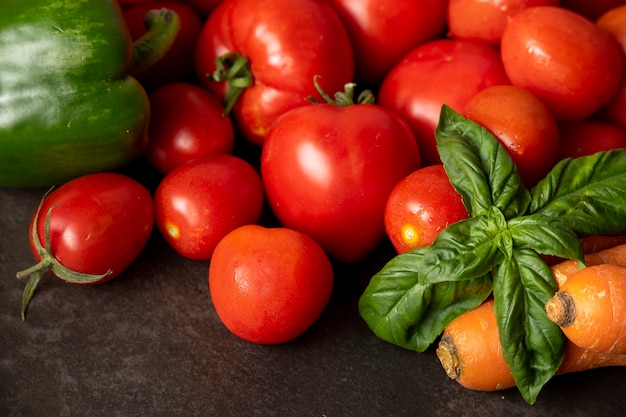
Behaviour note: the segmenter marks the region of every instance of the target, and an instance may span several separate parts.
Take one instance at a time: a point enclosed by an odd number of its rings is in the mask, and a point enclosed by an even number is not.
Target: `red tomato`
[[[213,153],[232,153],[234,145],[234,128],[231,120],[227,115],[223,115],[224,107],[219,99],[206,90],[196,85],[185,83],[170,83],[159,88],[150,95],[151,115],[148,132],[149,141],[146,156],[150,163],[159,171],[164,174],[185,163],[202,156]]]
[[[318,318],[329,301],[333,284],[333,270],[330,262],[323,250],[314,240],[304,234],[284,228],[266,228],[256,225],[248,225],[236,229],[224,237],[217,246],[209,267],[208,282],[213,305],[221,321],[235,335],[245,340],[260,344],[276,344],[291,340],[305,332]]]
[[[204,261],[210,260],[217,243],[228,233],[241,225],[254,223],[258,220],[263,206],[264,196],[260,177],[256,170],[247,162],[233,155],[221,154],[211,154],[178,167],[166,175],[158,186],[154,198],[157,227],[168,243],[178,252],[189,259]]]
[[[557,126],[553,116],[545,105],[533,94],[522,88],[514,86],[495,86],[483,90],[470,99],[464,108],[463,112],[466,117],[478,123],[490,131],[504,146],[517,166],[521,179],[527,187],[531,187],[544,177],[557,161],[557,155],[559,147],[559,135]]]
[[[559,128],[561,140],[559,159],[570,157],[576,157],[594,154],[599,151],[606,151],[619,148],[626,148],[626,129],[611,124],[589,120],[577,122],[563,122],[559,123]]]
[[[446,1],[418,0],[331,0],[331,3],[344,23],[351,39],[354,48],[356,67],[356,81],[372,86],[378,86],[389,70],[408,52],[422,43],[432,40],[443,35],[445,27],[447,6]]]
[[[373,104],[358,104],[342,107],[326,104],[315,104],[291,110],[279,118],[270,131],[262,150],[261,171],[267,197],[273,211],[284,226],[304,233],[312,237],[333,257],[343,262],[350,263],[360,260],[384,239],[384,206],[389,194],[397,182],[419,167],[419,151],[408,126],[393,113]]]
[[[149,193],[141,184],[126,176],[114,173],[97,173],[79,177],[64,184],[50,193],[43,201],[36,223],[37,236],[41,245],[45,245],[45,219],[50,208],[54,207],[50,215],[50,245],[47,249],[63,266],[79,273],[98,275],[110,272],[107,276],[95,283],[107,281],[119,275],[135,260],[146,244],[153,228],[154,216],[152,200]],[[35,215],[30,224],[31,247],[37,260],[41,260],[42,254],[36,249],[32,233],[35,226]]]
[[[530,91],[544,102],[558,120],[581,120],[589,116],[605,104],[616,94],[622,75],[622,63],[619,51],[610,37],[591,22],[578,14],[562,8],[545,6],[529,8],[512,17],[506,27],[502,37],[501,47],[502,59],[507,73],[512,83]]]
[[[418,169],[406,177],[397,184],[387,200],[384,217],[387,235],[398,253],[402,253],[418,247],[427,246],[433,243],[440,231],[451,224],[469,217],[461,196],[451,184],[442,164],[437,164]]]
[[[181,27],[172,46],[162,59],[151,68],[137,78],[145,87],[150,90],[169,82],[185,80],[194,74],[194,55],[196,40],[199,35],[202,24],[200,17],[190,6],[182,2],[173,0],[154,0],[148,3],[144,2],[124,9],[124,17],[133,40],[140,38],[147,30],[144,24],[144,17],[148,10],[163,8],[171,9],[178,14],[181,22]]]
[[[560,0],[560,6],[564,8],[569,9],[581,14],[591,20],[596,20],[603,14],[611,9],[624,4],[624,0]]]
[[[196,69],[200,82],[220,97],[225,97],[226,89],[232,84],[227,82],[213,83],[209,78],[216,68],[215,59],[230,53],[237,53],[247,58],[253,83],[240,94],[233,109],[233,116],[242,134],[252,142],[261,145],[274,119],[289,109],[308,104],[307,97],[312,96],[322,100],[314,85],[314,76],[321,75],[320,83],[326,91],[337,91],[353,79],[354,67],[352,48],[347,34],[340,20],[328,3],[314,0],[227,0],[219,5],[210,15],[201,32],[196,53]]]
[[[427,43],[416,48],[403,58],[386,76],[379,91],[379,103],[401,115],[410,124],[421,151],[423,165],[430,165],[440,163],[434,132],[439,120],[442,105],[447,104],[458,112],[462,110],[466,102],[479,91],[489,86],[509,83],[504,70],[498,51],[485,44],[462,40],[442,39]]]
[[[597,26],[609,33],[618,43],[623,52],[622,56],[624,64],[626,61],[626,5],[611,10],[600,17],[597,22]],[[626,129],[626,73],[622,77],[622,81],[618,91],[604,108],[602,108],[599,115],[605,120],[618,125]]]
[[[449,0],[448,19],[447,19],[450,35],[456,38],[479,40],[489,43],[495,46],[499,46],[503,31],[509,18],[524,9],[535,6],[555,6],[559,4],[559,0]]]

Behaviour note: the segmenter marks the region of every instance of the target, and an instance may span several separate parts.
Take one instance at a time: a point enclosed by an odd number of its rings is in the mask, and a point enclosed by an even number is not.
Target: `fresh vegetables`
[[[542,387],[557,371],[565,350],[566,340],[559,328],[546,317],[544,306],[558,288],[549,267],[539,255],[547,255],[583,261],[584,257],[578,236],[614,233],[626,230],[626,207],[614,204],[616,200],[626,198],[626,148],[560,162],[531,191],[525,188],[509,155],[488,131],[444,106],[436,134],[441,158],[452,183],[462,196],[471,218],[451,225],[442,231],[432,245],[398,255],[373,277],[359,301],[361,316],[381,339],[421,352],[430,346],[449,322],[461,313],[479,306],[492,292],[503,353],[520,391],[527,402],[534,403]]]
[[[583,348],[612,353],[626,353],[626,331],[623,327],[626,323],[626,308],[622,307],[626,298],[626,267],[609,263],[585,267],[567,279],[556,294],[545,305],[548,318],[561,327],[567,338],[579,347]]]
[[[0,180],[0,186],[20,187],[59,184],[80,175],[117,168],[131,161],[145,150],[149,108],[145,91],[135,79],[126,75],[127,71],[140,71],[150,66],[162,56],[173,41],[178,30],[179,20],[177,15],[167,10],[151,12],[147,17],[152,30],[132,46],[121,13],[115,0],[93,0],[77,2],[70,0],[8,0],[2,2],[0,17]]]
[[[79,177],[66,183],[45,196],[32,218],[30,226],[30,238],[31,248],[38,263],[32,267],[17,273],[18,279],[29,279],[23,294],[22,309],[22,318],[40,280],[45,273],[50,271],[63,280],[75,284],[93,284],[105,282],[119,275],[135,260],[146,244],[153,228],[154,212],[150,194],[141,184],[126,176],[114,173],[96,173]]]

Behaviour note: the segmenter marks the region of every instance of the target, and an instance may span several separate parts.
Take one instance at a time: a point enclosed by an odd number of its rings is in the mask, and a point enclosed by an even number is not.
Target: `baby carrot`
[[[515,381],[502,354],[493,306],[493,299],[486,301],[478,307],[463,314],[454,319],[445,329],[438,346],[436,353],[448,376],[456,381],[466,388],[481,391],[495,391],[515,387]],[[626,366],[626,354],[619,354],[595,351],[579,347],[568,341],[563,361],[556,374],[559,375],[607,366]]]
[[[626,353],[626,267],[607,263],[583,268],[568,278],[555,295],[546,305],[546,311],[549,318],[555,323],[560,326],[567,338],[576,345],[583,348],[614,353]]]

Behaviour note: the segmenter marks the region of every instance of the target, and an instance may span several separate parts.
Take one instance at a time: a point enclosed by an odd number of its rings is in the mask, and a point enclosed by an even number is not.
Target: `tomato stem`
[[[225,96],[225,108],[223,114],[225,115],[229,114],[240,95],[245,89],[253,85],[254,81],[248,60],[240,54],[232,52],[223,55],[215,59],[216,69],[210,77],[211,80],[217,82],[228,82],[228,85]]]
[[[325,100],[329,104],[340,107],[344,107],[356,104],[374,104],[375,98],[371,90],[364,90],[358,95],[356,103],[354,100],[354,96],[356,84],[352,82],[344,84],[344,91],[335,92],[334,100],[325,92],[318,82],[320,75],[315,75],[313,80],[315,87],[318,92]],[[317,104],[317,100],[312,97],[308,97],[308,99],[312,104]]]

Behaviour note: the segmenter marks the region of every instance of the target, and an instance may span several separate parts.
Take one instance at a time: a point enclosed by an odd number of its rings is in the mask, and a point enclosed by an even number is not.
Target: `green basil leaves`
[[[442,231],[432,245],[398,255],[374,275],[359,301],[360,314],[375,334],[382,339],[405,348],[422,352],[432,344],[452,319],[479,305],[492,294],[504,356],[511,369],[519,390],[529,405],[534,403],[543,386],[556,372],[563,358],[566,341],[560,329],[546,317],[544,305],[558,288],[551,271],[540,255],[549,255],[570,259],[584,260],[579,238],[589,234],[608,234],[626,231],[626,153],[623,149],[562,161],[529,192],[522,183],[514,163],[496,138],[480,125],[464,118],[444,104],[436,134],[440,156],[452,184],[462,196],[471,218],[450,225]]]

